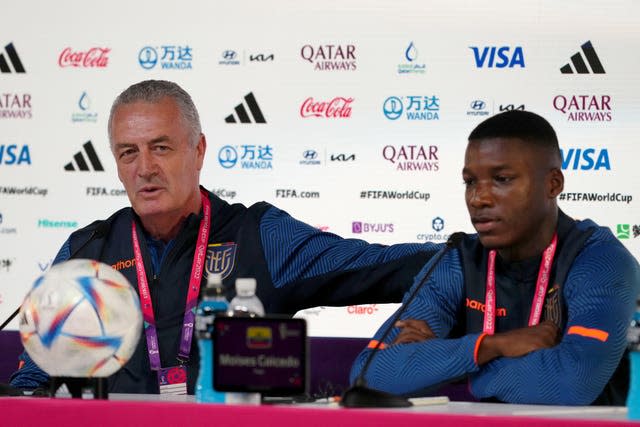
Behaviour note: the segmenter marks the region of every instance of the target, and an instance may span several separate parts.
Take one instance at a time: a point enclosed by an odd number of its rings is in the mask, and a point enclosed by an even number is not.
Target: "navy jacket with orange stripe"
[[[375,356],[366,375],[368,386],[398,394],[418,395],[433,391],[440,384],[467,377],[471,392],[478,398],[515,403],[585,405],[594,403],[624,405],[628,386],[628,364],[624,354],[626,347],[626,333],[640,287],[640,267],[635,259],[607,228],[600,227],[590,220],[573,221],[560,211],[558,227],[558,243],[542,318],[553,320],[563,330],[562,341],[553,348],[535,351],[520,358],[498,358],[482,366],[477,366],[475,353],[483,329],[487,252],[475,235],[466,235],[458,249],[447,253],[402,318],[424,319],[438,338],[416,343],[391,345],[400,330],[394,329],[390,334],[384,349]],[[527,326],[541,257],[520,262],[504,263],[498,255],[496,263],[496,333]],[[365,349],[355,361],[350,378],[354,381],[371,349]],[[419,284],[429,266],[428,262],[414,282]],[[380,328],[374,339],[378,340],[390,320]]]
[[[208,192],[212,207],[212,221],[205,270],[222,274],[228,300],[235,295],[235,279],[239,277],[253,277],[257,279],[257,294],[263,303],[267,313],[293,314],[299,310],[315,306],[337,306],[378,302],[399,302],[421,267],[438,249],[432,243],[391,245],[369,244],[363,240],[342,238],[334,234],[321,231],[293,218],[283,211],[263,201],[248,207],[238,204],[231,205]],[[142,234],[143,227],[138,221],[138,233],[156,319],[162,367],[175,366],[178,350],[196,238],[202,213],[188,216],[179,235],[162,250],[157,243]],[[131,233],[131,220],[138,220],[131,208],[123,208],[105,221],[99,221],[73,233],[57,255],[55,264],[72,257],[97,259],[118,269],[137,288]],[[145,339],[142,332],[136,351],[123,368],[109,378],[109,391],[127,393],[158,393],[157,376],[150,368]],[[11,386],[30,389],[46,385],[49,377],[24,353],[21,357],[24,362],[23,367],[11,376]],[[193,393],[199,362],[198,347],[194,338],[188,363],[188,392]]]

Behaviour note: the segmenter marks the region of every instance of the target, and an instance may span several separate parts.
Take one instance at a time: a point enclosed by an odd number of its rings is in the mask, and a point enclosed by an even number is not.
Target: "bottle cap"
[[[243,296],[247,296],[255,294],[256,286],[256,278],[237,278],[235,284],[237,294]]]
[[[222,275],[218,273],[209,273],[208,272],[206,288],[211,288],[222,287]]]

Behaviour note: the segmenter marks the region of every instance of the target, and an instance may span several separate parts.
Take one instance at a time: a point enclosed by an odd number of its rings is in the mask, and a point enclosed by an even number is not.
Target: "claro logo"
[[[352,305],[347,307],[347,313],[351,315],[372,315],[378,311],[377,304],[372,304],[368,305]]]

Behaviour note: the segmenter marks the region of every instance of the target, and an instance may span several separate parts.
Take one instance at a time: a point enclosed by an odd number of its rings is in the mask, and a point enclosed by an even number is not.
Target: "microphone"
[[[451,234],[444,247],[437,255],[435,259],[421,281],[414,289],[400,309],[396,313],[375,346],[369,354],[353,386],[346,390],[342,396],[340,403],[341,406],[350,408],[403,407],[408,407],[413,405],[407,398],[382,391],[368,388],[365,376],[370,365],[380,346],[387,337],[396,323],[409,306],[420,290],[432,274],[435,268],[446,253],[451,249],[458,246],[464,237],[465,233],[461,232]]]
[[[105,221],[101,221],[95,228],[87,240],[81,245],[70,255],[68,259],[74,258],[75,256],[91,242],[96,239],[103,237],[107,235],[110,229],[110,223]],[[20,306],[0,325],[0,332],[19,314]]]

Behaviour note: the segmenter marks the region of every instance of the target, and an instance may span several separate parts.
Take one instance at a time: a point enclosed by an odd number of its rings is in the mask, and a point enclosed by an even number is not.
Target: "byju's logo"
[[[332,44],[313,46],[308,44],[301,47],[301,57],[305,60],[311,63],[316,71],[355,71],[356,67],[355,46],[351,44],[343,45],[336,45]]]
[[[17,52],[12,42],[5,46],[4,53],[0,53],[0,72],[5,73],[26,73],[25,69]],[[13,72],[7,61],[7,57],[13,68]]]
[[[3,93],[0,96],[0,119],[31,119],[32,117],[31,94]]]
[[[582,74],[588,74],[592,73],[597,74],[605,74],[605,71],[599,58],[590,40],[581,45],[582,53],[578,52],[571,56],[571,63],[568,63],[560,68],[561,74],[573,74],[575,68],[575,73]],[[591,68],[591,72],[584,61],[583,54]]]
[[[439,120],[440,100],[437,96],[419,96],[405,96],[401,97],[393,96],[389,97],[384,101],[382,110],[386,118],[390,120],[396,120],[404,116],[408,120],[420,120],[424,121]]]
[[[225,123],[236,123],[238,122],[246,124],[251,123],[266,123],[266,120],[255,97],[252,92],[251,92],[244,97],[244,100],[249,111],[245,108],[245,104],[241,103],[234,108],[235,114],[232,113],[225,118]]]
[[[18,146],[13,144],[9,145],[0,144],[0,166],[4,165],[9,166],[18,166],[24,164],[31,165],[31,158],[29,148],[29,146],[27,145]]]
[[[83,144],[84,154],[82,150],[77,152],[74,156],[74,161],[69,162],[64,166],[64,170],[69,171],[91,171],[91,169],[85,158],[85,154],[89,161],[94,171],[105,171],[90,140]]]
[[[321,163],[318,152],[316,150],[310,149],[309,150],[305,150],[302,154],[303,159],[298,162],[302,165],[320,165]]]
[[[233,169],[239,162],[242,169],[273,169],[273,147],[266,145],[247,145],[235,146],[227,145],[220,148],[218,155],[218,160],[221,166],[226,169]],[[240,150],[241,155],[238,154]]]
[[[553,100],[553,107],[567,116],[567,121],[592,121],[599,122],[606,121],[608,122],[612,120],[612,113],[610,104],[611,100],[611,96],[607,95],[575,95],[569,96],[557,95]]]
[[[161,69],[166,69],[183,70],[192,69],[192,62],[193,58],[192,49],[190,46],[163,45],[158,47],[145,46],[140,51],[138,57],[139,64],[143,69],[148,70],[154,69],[159,62]]]
[[[80,111],[72,113],[72,122],[91,122],[95,123],[97,120],[97,112],[91,111],[91,100],[86,91],[80,95],[77,102],[77,106]]]
[[[525,64],[522,46],[510,47],[512,46],[491,46],[477,47],[471,46],[470,48],[473,52],[476,68],[512,68],[516,67],[525,68]]]
[[[571,148],[567,149],[561,149],[562,159],[562,169],[565,170],[569,169],[576,170],[597,170],[602,169],[611,170],[611,164],[608,151],[607,149],[585,148]]]
[[[433,145],[429,146],[405,145],[398,146],[392,145],[388,145],[383,148],[382,153],[383,158],[395,166],[396,170],[409,171],[439,171],[438,147]]]
[[[371,223],[359,221],[352,221],[352,233],[356,234],[369,233],[394,233],[394,223]]]
[[[81,67],[86,68],[103,68],[107,67],[109,59],[107,55],[112,49],[108,48],[95,47],[90,49],[85,52],[82,51],[74,52],[69,46],[60,53],[58,61],[59,66],[63,68],[68,67],[73,67],[77,68]]]
[[[418,51],[413,42],[413,40],[407,47],[404,52],[404,57],[407,62],[398,65],[398,74],[425,74],[426,65],[423,63],[417,63],[418,55]]]
[[[329,101],[325,102],[319,101],[315,101],[313,97],[309,97],[301,104],[300,113],[301,117],[306,118],[312,117],[327,118],[350,118],[352,110],[351,104],[354,98],[336,97]]]

